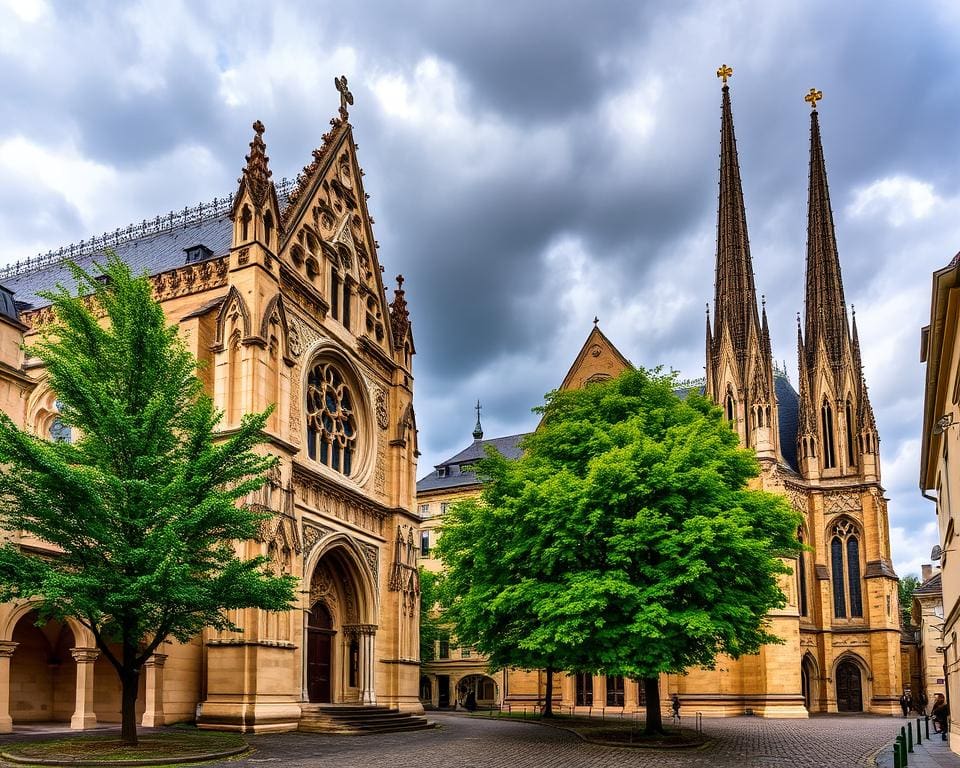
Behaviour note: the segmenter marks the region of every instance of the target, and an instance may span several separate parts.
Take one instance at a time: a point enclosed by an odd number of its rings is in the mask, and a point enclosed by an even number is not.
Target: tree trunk
[[[551,667],[547,667],[546,672],[545,706],[543,712],[543,718],[552,718],[554,714],[552,705],[553,693],[553,670]]]
[[[123,744],[136,746],[138,744],[136,716],[136,706],[138,694],[140,669],[136,665],[137,647],[124,644],[122,668],[120,674],[122,689],[121,729],[121,740]]]
[[[645,734],[650,735],[656,735],[664,733],[662,722],[661,707],[659,696],[659,677],[643,678],[646,706],[646,721]]]

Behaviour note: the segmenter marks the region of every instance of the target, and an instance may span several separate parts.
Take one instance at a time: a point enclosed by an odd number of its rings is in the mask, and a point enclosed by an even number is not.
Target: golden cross
[[[732,76],[733,72],[733,68],[725,64],[723,64],[717,71],[717,77],[722,79],[723,86],[725,86],[728,78]]]
[[[347,105],[354,105],[354,97],[348,88],[346,75],[335,79],[335,85],[341,97],[340,112],[345,121],[347,118]]]
[[[812,87],[806,96],[805,94],[804,100],[810,103],[813,110],[816,110],[817,101],[822,99],[823,97],[822,91],[820,91]]]

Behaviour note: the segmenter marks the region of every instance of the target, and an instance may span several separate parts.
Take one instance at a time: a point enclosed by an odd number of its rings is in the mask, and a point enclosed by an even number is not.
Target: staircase
[[[350,705],[308,704],[301,704],[300,731],[322,733],[334,733],[352,735],[414,731],[434,728],[436,724],[424,717],[407,712],[401,713],[398,709],[371,705]]]

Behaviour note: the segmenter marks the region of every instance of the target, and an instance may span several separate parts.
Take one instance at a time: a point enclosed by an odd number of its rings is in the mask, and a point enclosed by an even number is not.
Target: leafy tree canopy
[[[898,585],[898,595],[901,612],[901,621],[903,626],[910,626],[912,623],[912,609],[913,595],[916,589],[921,585],[921,581],[916,574],[910,574],[901,578]]]
[[[197,363],[152,297],[148,278],[133,278],[128,267],[111,254],[100,281],[74,265],[80,299],[62,287],[49,295],[57,318],[28,352],[43,361],[49,387],[57,394],[62,420],[72,428],[75,442],[52,442],[24,431],[0,413],[0,461],[8,469],[0,474],[0,527],[40,539],[61,552],[45,558],[10,541],[0,548],[0,600],[37,600],[41,619],[75,617],[92,631],[99,648],[119,673],[123,688],[123,738],[134,743],[136,686],[142,664],[167,637],[186,641],[206,627],[233,628],[226,611],[239,608],[287,609],[293,599],[294,577],[270,574],[265,558],[238,558],[234,542],[255,538],[261,517],[236,503],[264,482],[264,473],[276,460],[254,452],[268,413],[246,415],[238,428],[223,436],[216,431],[220,416],[196,375]]]
[[[481,499],[456,504],[449,510],[437,551],[447,569],[450,616],[460,640],[488,655],[493,667],[547,668],[622,675],[647,679],[697,666],[711,666],[719,653],[734,657],[757,652],[764,643],[780,642],[765,623],[768,612],[786,604],[777,579],[792,572],[781,558],[796,558],[801,548],[796,535],[800,519],[783,497],[746,487],[760,470],[752,452],[738,448],[738,439],[711,401],[694,393],[681,401],[673,391],[673,377],[632,369],[612,381],[548,395],[539,429],[524,440],[522,457],[514,462],[492,452],[477,468],[487,480]]]
[[[420,567],[420,652],[421,662],[429,662],[435,660],[436,650],[436,642],[448,636],[449,630],[445,623],[441,605],[441,594],[443,589],[444,579],[444,574],[428,571]]]

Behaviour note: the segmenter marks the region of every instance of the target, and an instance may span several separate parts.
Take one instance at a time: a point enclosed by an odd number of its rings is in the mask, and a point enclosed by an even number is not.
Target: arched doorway
[[[464,705],[468,705],[471,700],[476,707],[491,707],[496,706],[498,699],[496,682],[487,675],[474,674],[462,678],[457,685],[457,700]]]
[[[339,534],[333,536],[327,546],[322,546],[311,570],[309,597],[305,603],[303,694],[305,701],[319,703],[375,703],[375,658],[374,643],[377,626],[377,597],[365,555],[349,537]]]
[[[36,611],[30,611],[21,617],[13,629],[12,640],[18,645],[11,659],[10,678],[10,714],[14,724],[33,722],[69,722],[75,711],[76,699],[76,664],[70,650],[77,645],[74,634],[69,626],[52,620],[41,626],[36,625],[38,617]]]
[[[810,712],[819,710],[819,676],[816,664],[809,653],[804,655],[801,665],[801,678],[802,694],[805,708]]]
[[[309,701],[317,703],[332,703],[332,645],[336,632],[333,627],[333,620],[329,610],[321,600],[314,604],[308,616],[307,639],[307,685]]]
[[[426,675],[421,675],[419,687],[419,696],[421,703],[428,706],[432,704],[432,694],[433,688],[431,679]]]
[[[839,662],[836,672],[836,683],[837,707],[839,712],[863,712],[862,677],[860,667],[850,659]]]

